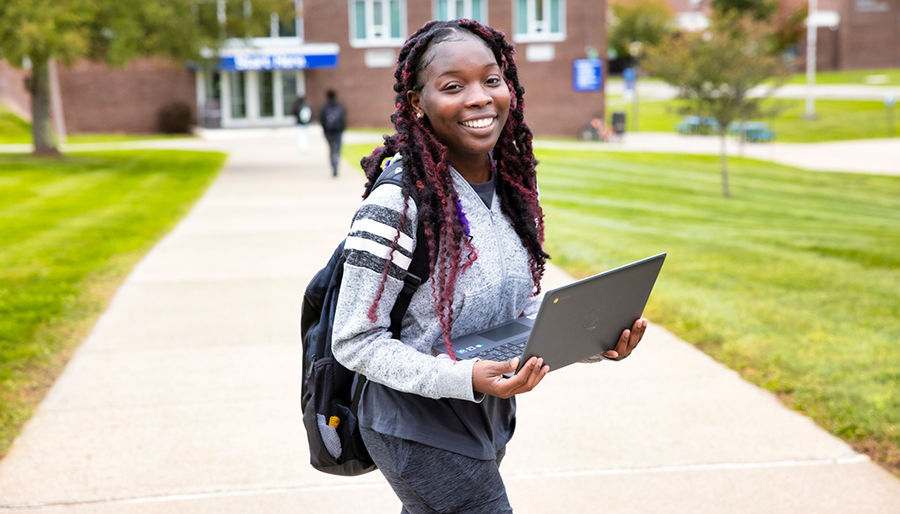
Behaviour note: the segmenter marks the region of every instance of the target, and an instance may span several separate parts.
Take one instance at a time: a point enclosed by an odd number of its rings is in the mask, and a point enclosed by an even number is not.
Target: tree
[[[772,55],[763,42],[769,40],[767,27],[763,23],[738,15],[716,16],[708,32],[670,36],[659,45],[649,49],[644,63],[653,75],[678,88],[677,98],[683,102],[680,112],[715,118],[721,143],[720,157],[722,178],[723,196],[731,197],[728,177],[726,138],[728,127],[734,121],[775,114],[773,110],[763,109],[762,102],[787,80],[786,65],[780,57]]]
[[[194,59],[199,60],[202,48],[217,49],[230,34],[242,37],[267,34],[272,12],[292,19],[294,5],[292,0],[0,0],[0,56],[15,66],[23,67],[30,63],[31,71],[28,83],[32,96],[32,136],[36,155],[58,155],[50,120],[50,64],[53,59],[69,65],[82,58],[105,62],[111,66],[122,66],[141,56],[160,56],[181,62]],[[228,14],[224,22],[219,14]]]
[[[780,54],[791,53],[796,54],[796,45],[806,33],[805,21],[808,16],[808,5],[804,4],[794,8],[787,4],[780,4],[779,8],[770,21],[770,23],[773,28],[773,39],[772,46],[773,52]]]
[[[779,8],[779,4],[777,0],[711,0],[711,6],[714,12],[718,15],[749,15],[758,21],[769,21],[772,16]]]
[[[610,27],[608,39],[608,45],[620,57],[626,57],[630,55],[629,48],[632,42],[640,42],[646,45],[657,45],[668,35],[675,30],[675,19],[673,13],[666,3],[661,0],[647,0],[629,4],[615,3],[611,5]]]

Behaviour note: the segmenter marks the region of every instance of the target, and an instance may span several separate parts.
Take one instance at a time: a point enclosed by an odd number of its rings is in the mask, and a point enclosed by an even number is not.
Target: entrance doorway
[[[199,119],[201,126],[210,128],[259,127],[273,127],[294,125],[292,106],[297,97],[305,94],[305,78],[303,69],[293,70],[224,71],[206,70],[197,72]]]

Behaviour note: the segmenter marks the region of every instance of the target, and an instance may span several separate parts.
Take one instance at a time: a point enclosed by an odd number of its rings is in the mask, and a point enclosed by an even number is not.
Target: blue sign
[[[624,89],[623,93],[627,96],[634,94],[636,79],[636,71],[632,68],[627,68],[623,71]]]
[[[573,88],[575,92],[596,91],[601,90],[603,84],[602,73],[602,60],[598,59],[576,59],[573,63]]]
[[[218,69],[222,71],[245,71],[324,68],[336,68],[338,63],[338,54],[313,55],[291,54],[264,55],[258,54],[244,54],[227,57],[221,57]]]

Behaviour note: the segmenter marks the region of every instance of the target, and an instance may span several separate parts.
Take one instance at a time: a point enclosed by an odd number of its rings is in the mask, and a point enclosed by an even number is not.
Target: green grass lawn
[[[779,395],[785,404],[801,412],[900,476],[900,316],[900,177],[814,172],[746,159],[730,158],[732,200],[721,197],[718,156],[538,151],[540,180],[547,227],[547,246],[553,262],[579,278],[661,252],[669,254],[646,314],[653,320],[740,373],[746,379]],[[363,145],[347,148],[347,159],[354,163],[372,148]]]
[[[178,139],[195,137],[189,134],[120,134],[113,133],[109,134],[82,134],[68,135],[66,144],[93,143],[120,142],[125,142],[164,139]]]
[[[123,278],[162,235],[172,228],[209,184],[224,161],[224,154],[180,151],[125,151],[98,153],[70,154],[61,159],[41,159],[20,155],[0,154],[0,277],[0,457],[5,451],[92,325]]]
[[[782,142],[808,143],[893,137],[889,129],[888,114],[883,102],[877,101],[817,100],[815,104],[818,120],[807,120],[802,117],[805,111],[805,100],[791,99],[789,100],[772,100],[785,108],[776,119],[764,119],[777,134],[777,141]],[[683,117],[677,113],[677,103],[673,101],[643,101],[638,106],[638,130],[642,132],[675,132],[675,126]],[[630,103],[623,104],[613,99],[608,105],[606,118],[611,119],[613,112],[619,110],[624,111],[630,128],[633,119],[633,111]],[[900,135],[900,108],[894,106],[894,135]]]
[[[31,127],[28,122],[20,118],[10,110],[2,103],[0,103],[0,144],[28,144],[32,142]],[[138,135],[128,134],[75,134],[67,136],[67,143],[71,144],[82,143],[117,142],[139,141],[153,139],[161,139],[193,137],[187,134],[142,134]]]
[[[31,132],[30,124],[11,111],[0,101],[0,144],[9,143],[31,143]]]
[[[900,475],[900,317],[900,177],[809,172],[759,161],[730,159],[733,199],[721,198],[717,156],[631,155],[541,151],[540,181],[547,220],[547,246],[556,263],[577,276],[584,276],[663,251],[670,253],[647,313],[651,318],[742,374],[744,378],[780,395],[784,401]]]

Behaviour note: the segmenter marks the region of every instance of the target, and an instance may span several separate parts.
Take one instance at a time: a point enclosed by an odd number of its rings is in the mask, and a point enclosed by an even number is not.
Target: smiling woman
[[[509,89],[502,79],[502,72],[492,52],[481,39],[469,34],[461,33],[453,39],[448,39],[443,45],[433,46],[425,57],[425,61],[430,63],[421,76],[421,88],[408,91],[407,96],[410,104],[418,115],[423,115],[430,121],[435,134],[448,148],[448,161],[471,183],[484,183],[490,179],[488,155],[498,139],[508,117],[511,95]]]
[[[413,34],[401,49],[395,73],[395,133],[361,163],[367,174],[365,201],[357,211],[344,250],[346,260],[334,317],[332,339],[333,355],[343,366],[368,378],[358,400],[359,427],[366,448],[404,505],[404,512],[506,513],[512,512],[498,468],[515,427],[515,396],[537,387],[549,370],[537,356],[529,359],[517,374],[518,358],[503,362],[473,359],[456,361],[452,354],[432,351],[435,341],[449,351],[451,338],[485,330],[537,310],[539,287],[548,255],[543,251],[543,214],[539,203],[531,131],[524,119],[524,88],[520,85],[512,48],[500,32],[469,20],[430,22]],[[413,295],[396,336],[391,332],[391,313],[417,252],[416,245],[427,245],[430,274]],[[638,320],[606,357],[617,361],[631,353],[642,337],[646,320]],[[399,183],[373,188],[387,160],[391,169],[402,168]]]

